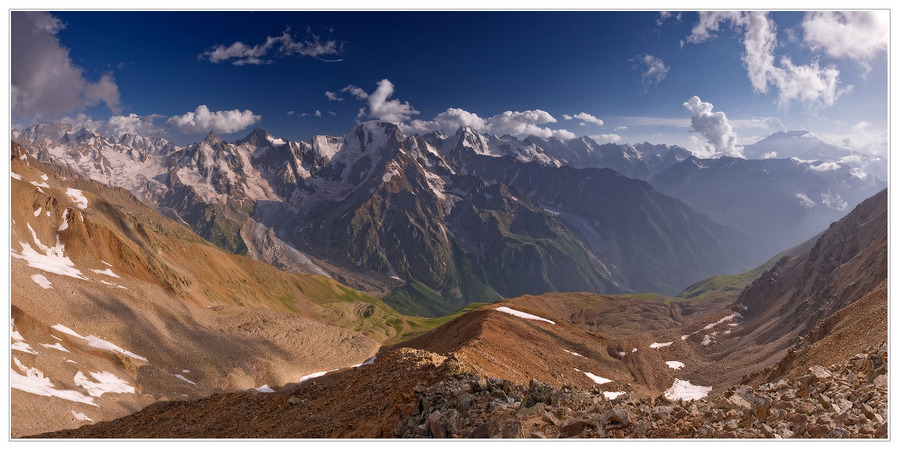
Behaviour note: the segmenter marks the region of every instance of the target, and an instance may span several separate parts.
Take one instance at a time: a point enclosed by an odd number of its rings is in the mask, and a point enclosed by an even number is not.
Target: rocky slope
[[[50,434],[45,437],[684,437],[882,438],[887,436],[887,242],[886,191],[867,200],[823,233],[806,252],[789,253],[752,283],[739,296],[693,300],[563,293],[522,297],[482,306],[436,329],[380,354],[373,363],[297,385],[287,385],[277,394],[243,393],[220,394],[200,400],[162,403],[116,421]]]
[[[120,417],[160,400],[196,398],[224,390],[241,390],[286,384],[308,374],[359,364],[373,355],[384,342],[414,329],[413,325],[382,302],[321,276],[286,273],[247,258],[228,254],[139,202],[128,192],[83,179],[68,171],[40,163],[15,143],[12,147],[11,170],[11,433],[15,437]]]
[[[831,367],[813,366],[797,378],[781,379],[755,387],[737,386],[717,398],[673,401],[670,397],[642,398],[602,390],[550,385],[534,379],[524,384],[474,373],[462,361],[404,347],[382,355],[373,365],[353,370],[338,381],[307,384],[272,394],[244,393],[221,394],[195,402],[180,401],[157,404],[129,417],[72,430],[43,434],[39,438],[291,438],[362,438],[794,438],[887,438],[888,429],[887,404],[887,353],[884,345]],[[365,386],[365,390],[347,389]]]

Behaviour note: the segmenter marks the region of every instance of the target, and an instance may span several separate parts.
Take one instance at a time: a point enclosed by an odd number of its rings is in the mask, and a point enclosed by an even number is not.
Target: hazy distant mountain
[[[808,239],[851,210],[855,205],[884,188],[886,183],[845,163],[829,163],[804,161],[796,158],[786,159],[747,160],[737,158],[701,159],[692,157],[652,177],[648,182],[661,192],[677,198],[720,223],[741,231],[754,239],[766,254],[772,255]]]
[[[765,159],[774,158],[778,159],[795,158],[812,162],[841,164],[855,169],[862,174],[873,175],[882,180],[887,181],[887,160],[879,156],[850,150],[823,142],[810,132],[803,130],[795,130],[784,132],[777,132],[753,144],[742,147],[744,156],[749,159]]]

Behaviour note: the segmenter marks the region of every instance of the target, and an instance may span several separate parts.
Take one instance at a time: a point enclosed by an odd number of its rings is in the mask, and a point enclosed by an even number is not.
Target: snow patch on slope
[[[506,307],[496,307],[495,310],[513,315],[521,318],[542,321],[552,324],[555,324],[555,322],[541,317],[523,312]]]
[[[147,359],[141,356],[126,350],[110,342],[91,335],[83,336],[63,325],[59,324],[52,326],[52,328],[66,334],[86,341],[89,346],[99,349],[116,352],[125,355],[129,357],[149,363]]]
[[[14,358],[14,363],[21,373],[12,369],[10,373],[10,387],[19,390],[41,396],[48,397],[54,397],[75,402],[98,406],[93,402],[93,398],[74,390],[62,390],[56,389],[50,379],[44,376],[43,372],[36,368],[27,367],[20,362],[18,358]]]
[[[693,400],[700,399],[708,395],[712,388],[711,386],[701,386],[692,384],[688,381],[681,380],[676,378],[671,387],[664,392],[664,395],[667,399],[675,401],[680,400]]]

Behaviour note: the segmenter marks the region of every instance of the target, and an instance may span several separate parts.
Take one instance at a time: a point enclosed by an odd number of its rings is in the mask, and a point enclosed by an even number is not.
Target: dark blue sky
[[[63,112],[13,106],[13,123],[18,125],[82,113],[100,125],[114,116],[135,115],[153,130],[181,144],[203,138],[202,126],[176,128],[169,119],[206,107],[213,113],[235,110],[252,112],[252,118],[218,131],[227,138],[243,137],[255,125],[287,139],[304,140],[315,134],[342,135],[359,120],[376,118],[378,106],[340,89],[353,85],[372,95],[380,81],[387,78],[394,88],[386,102],[397,99],[401,106],[386,104],[387,112],[410,104],[400,122],[420,121],[419,129],[436,128],[435,118],[450,107],[460,109],[486,120],[486,132],[515,131],[519,121],[504,128],[491,118],[504,113],[543,112],[530,124],[547,134],[564,129],[558,136],[588,135],[615,142],[662,142],[713,151],[711,134],[727,132],[714,114],[722,111],[741,145],[784,129],[808,129],[825,138],[863,144],[860,137],[887,133],[887,53],[878,48],[865,58],[839,53],[840,36],[816,39],[802,24],[829,19],[796,12],[775,12],[750,20],[750,15],[715,19],[705,38],[697,39],[698,13],[671,14],[665,18],[658,12],[52,12],[64,27],[51,34],[68,54],[68,66],[79,69],[88,86],[107,75],[118,89],[118,103],[94,100],[82,91],[83,104]],[[331,44],[338,50],[316,56],[284,53],[276,43],[251,63],[236,65],[237,57],[215,61],[205,52],[242,42],[250,49],[287,32],[291,43]],[[746,62],[749,31],[761,21],[770,24],[775,45],[760,54],[769,79],[761,88],[750,81],[755,63]],[[694,96],[713,107],[706,112],[690,110],[683,104]],[[712,123],[710,130],[689,131],[692,115]],[[12,37],[15,88],[18,37],[14,11]],[[604,122],[564,118],[584,112]],[[829,87],[827,67],[839,74]],[[338,94],[344,101],[329,101],[324,92]]]

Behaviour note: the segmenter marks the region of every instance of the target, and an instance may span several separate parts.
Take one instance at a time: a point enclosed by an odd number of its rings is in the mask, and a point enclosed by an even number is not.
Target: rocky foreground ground
[[[429,387],[415,386],[418,403],[411,403],[395,432],[396,436],[407,438],[667,438],[887,438],[887,345],[883,344],[878,348],[855,356],[843,365],[813,366],[799,378],[764,384],[756,388],[742,386],[726,391],[721,397],[689,401],[671,401],[661,396],[655,399],[635,399],[626,394],[608,401],[600,388],[585,390],[565,386],[558,388],[533,380],[526,386],[495,378],[487,378],[471,373],[460,373]]]

